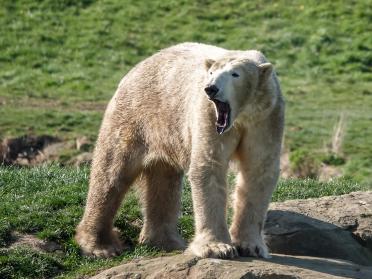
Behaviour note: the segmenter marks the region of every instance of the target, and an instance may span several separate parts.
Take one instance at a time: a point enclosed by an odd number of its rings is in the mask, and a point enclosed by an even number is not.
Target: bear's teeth
[[[228,118],[228,113],[226,112],[222,115],[224,115],[224,126],[227,126]]]
[[[217,126],[216,129],[218,134],[222,134],[224,132],[225,128],[221,126]]]

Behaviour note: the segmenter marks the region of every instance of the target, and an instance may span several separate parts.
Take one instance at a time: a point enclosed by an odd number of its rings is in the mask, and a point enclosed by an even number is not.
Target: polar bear
[[[186,251],[200,257],[231,258],[242,256],[270,257],[263,238],[263,228],[268,205],[279,174],[279,161],[284,121],[284,104],[279,84],[272,66],[259,51],[235,51],[197,43],[183,43],[160,51],[136,65],[121,81],[106,110],[93,156],[89,190],[84,215],[77,228],[76,239],[84,254],[102,257],[109,257],[121,253],[123,248],[113,224],[114,217],[128,188],[133,184],[139,189],[145,222],[138,241],[167,250],[184,249],[186,244],[177,231],[177,221],[179,216],[182,178],[186,173],[191,184],[195,223],[195,236]],[[226,220],[227,195],[226,176],[230,161],[236,162],[238,171],[232,223],[229,230]]]

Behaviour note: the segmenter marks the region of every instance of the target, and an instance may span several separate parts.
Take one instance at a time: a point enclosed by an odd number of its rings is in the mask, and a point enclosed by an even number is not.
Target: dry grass
[[[343,142],[345,138],[347,125],[347,116],[345,112],[342,112],[339,117],[337,124],[335,125],[330,148],[331,153],[340,156],[342,155],[342,148]]]

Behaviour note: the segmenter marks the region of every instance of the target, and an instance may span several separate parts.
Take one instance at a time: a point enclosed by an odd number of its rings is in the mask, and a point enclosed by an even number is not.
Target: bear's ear
[[[206,70],[209,70],[211,66],[215,63],[215,60],[211,59],[206,59],[205,62],[205,66]]]
[[[259,67],[260,77],[261,80],[264,81],[268,80],[271,75],[272,71],[273,71],[273,67],[271,63],[263,63],[258,66]]]

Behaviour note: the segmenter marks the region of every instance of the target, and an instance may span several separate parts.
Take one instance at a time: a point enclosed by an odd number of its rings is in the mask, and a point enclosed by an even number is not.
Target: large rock
[[[202,259],[187,255],[180,255],[143,260],[138,259],[105,271],[93,277],[97,279],[106,278],[207,278],[263,278],[267,279],[282,278],[355,278],[368,279],[372,278],[372,192],[355,192],[348,195],[325,197],[319,199],[295,200],[271,204],[265,228],[268,242],[271,252],[277,253],[271,259],[241,258],[234,260]]]
[[[339,196],[324,197],[319,199],[293,200],[280,203],[271,203],[265,228],[267,241],[271,251],[275,253],[336,258],[349,260],[362,265],[372,265],[372,192],[355,192],[350,194]]]
[[[251,279],[258,278],[271,279],[278,278],[282,279],[305,278],[372,278],[372,267],[365,267],[343,261],[299,256],[293,256],[275,255],[270,259],[266,260],[250,258],[242,258],[235,260],[201,259],[192,256],[176,255],[177,256],[165,257],[143,260],[136,260],[107,270],[93,277],[96,279],[125,279],[134,278],[138,279],[147,278],[210,278],[226,278],[231,279],[244,278]]]

